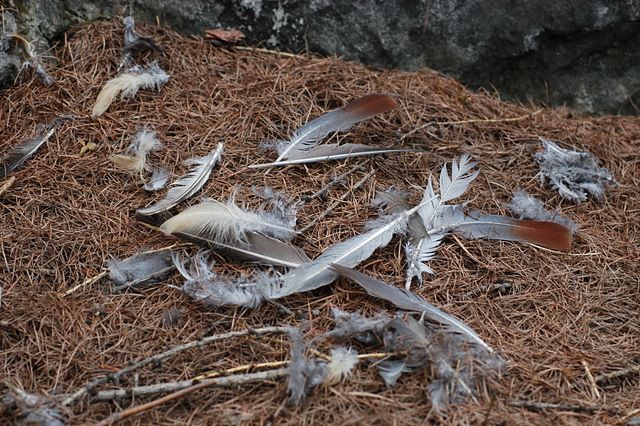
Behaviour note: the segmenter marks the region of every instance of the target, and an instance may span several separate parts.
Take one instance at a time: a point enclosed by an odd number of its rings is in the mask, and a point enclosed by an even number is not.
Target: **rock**
[[[158,20],[186,34],[201,34],[206,29],[220,26],[239,29],[245,33],[249,44],[260,43],[268,47],[297,52],[306,50],[356,60],[371,65],[411,70],[428,67],[444,72],[474,88],[496,88],[505,99],[569,106],[582,113],[611,113],[638,114],[640,106],[640,0],[606,0],[514,2],[510,0],[467,1],[463,0],[298,0],[225,0],[214,2],[167,0],[139,0],[134,3],[133,15],[137,20],[154,23]],[[90,3],[77,0],[24,0],[16,2],[19,31],[32,39],[54,42],[71,23],[122,15],[127,12],[129,1],[98,0]],[[0,45],[0,83],[11,82],[10,73],[15,70],[15,62]]]

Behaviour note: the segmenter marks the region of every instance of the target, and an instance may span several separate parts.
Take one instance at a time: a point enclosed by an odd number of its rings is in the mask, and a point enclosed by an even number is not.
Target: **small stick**
[[[287,368],[282,368],[255,373],[223,377],[209,380],[198,383],[193,380],[172,383],[174,387],[177,391],[163,397],[150,402],[115,413],[103,420],[95,424],[95,426],[105,426],[144,412],[170,401],[204,388],[215,386],[229,386],[240,385],[252,382],[270,380],[286,376],[288,372]],[[137,389],[154,387],[153,386],[121,390],[100,392],[97,396],[98,399],[112,399],[119,396],[146,394],[142,393],[129,392]],[[111,396],[107,398],[101,398],[101,396]],[[171,384],[170,382],[163,385]]]
[[[304,59],[308,56],[294,54],[292,53],[284,52],[262,48],[258,48],[245,46],[233,46],[232,49],[236,50],[256,52],[263,53],[271,54],[281,56],[293,58]]]
[[[498,282],[485,287],[479,287],[468,292],[462,298],[466,300],[475,298],[483,294],[489,293],[497,290],[501,292],[509,291],[513,286],[510,282]]]
[[[62,401],[62,406],[68,406],[74,403],[92,391],[99,385],[112,381],[116,381],[125,375],[153,363],[157,363],[180,352],[196,347],[202,347],[207,344],[213,342],[230,338],[252,335],[261,336],[267,334],[283,334],[287,332],[287,327],[272,326],[260,328],[236,331],[204,337],[198,340],[186,343],[172,348],[166,351],[133,363],[122,369],[98,378],[88,383]]]
[[[605,383],[614,379],[618,379],[618,378],[633,374],[640,374],[640,365],[635,365],[630,367],[620,370],[612,372],[613,373],[602,374],[595,376],[595,382],[598,384]]]
[[[449,121],[437,122],[431,121],[424,124],[416,128],[400,137],[400,141],[417,132],[429,126],[434,125],[457,125],[461,124],[482,123],[494,123],[511,122],[518,121],[535,116],[543,111],[542,109],[520,116],[511,118],[493,119],[471,119],[459,121]]]
[[[338,205],[342,202],[355,190],[361,186],[370,178],[375,174],[375,170],[372,170],[359,181],[351,188],[342,195],[339,199],[334,202],[323,212],[319,215],[311,222],[301,229],[299,232],[303,233],[309,229],[314,226],[321,220],[325,217]]]
[[[191,380],[197,381],[216,377],[223,376],[244,371],[269,367],[271,368],[287,366],[290,362],[285,360],[286,361],[276,361],[244,365],[236,367],[221,371],[213,371],[197,376]]]
[[[584,368],[590,384],[593,394],[594,395],[596,399],[600,399],[600,392],[598,391],[596,382],[586,362],[587,361],[582,360],[581,362]]]
[[[15,183],[16,179],[16,177],[14,176],[12,176],[8,178],[5,183],[2,184],[2,186],[0,186],[0,195],[1,195],[5,192]]]
[[[341,175],[333,177],[329,182],[313,194],[307,197],[304,201],[308,201],[319,197],[323,195],[330,189],[342,181],[347,177],[355,172],[355,171],[363,169],[363,165],[357,164],[349,170]]]
[[[108,270],[103,270],[101,273],[96,276],[86,279],[81,283],[66,291],[63,295],[63,297],[67,296],[67,295],[71,294],[81,288],[92,285],[104,277],[109,273]]]
[[[592,414],[599,411],[605,411],[613,413],[618,413],[617,409],[613,407],[597,406],[585,406],[539,402],[521,401],[513,401],[509,404],[514,407],[523,408],[533,411],[553,410],[566,411],[580,413]]]

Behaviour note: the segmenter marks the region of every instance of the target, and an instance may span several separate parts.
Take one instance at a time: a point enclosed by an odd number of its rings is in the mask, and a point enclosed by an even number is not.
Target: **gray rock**
[[[214,2],[195,0],[132,0],[136,20],[154,23],[157,15],[161,21],[186,34],[201,34],[204,29],[220,26],[238,28],[247,34],[247,43],[260,43],[268,47],[298,52],[308,49],[323,54],[335,54],[371,65],[409,70],[428,67],[447,73],[473,88],[496,88],[506,99],[523,101],[531,100],[552,105],[566,105],[584,113],[611,113],[638,114],[640,106],[640,0],[593,0],[571,1],[546,0],[515,2],[511,0],[304,0],[225,0]],[[15,0],[20,31],[33,39],[53,42],[71,23],[125,14],[130,1]],[[6,62],[0,49],[0,68]],[[2,82],[13,79],[0,76]]]

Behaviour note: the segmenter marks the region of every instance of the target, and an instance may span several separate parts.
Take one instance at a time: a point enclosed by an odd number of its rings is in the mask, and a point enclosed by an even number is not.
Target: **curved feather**
[[[489,351],[493,353],[493,349],[487,344],[466,324],[457,318],[443,311],[412,292],[407,290],[395,287],[383,282],[370,277],[353,269],[334,264],[330,266],[342,276],[349,278],[356,282],[370,295],[389,301],[399,308],[404,310],[422,312],[431,320],[444,325],[448,327],[449,331],[455,332],[466,336],[469,340],[482,346]]]
[[[15,170],[23,164],[36,153],[41,146],[46,143],[55,132],[56,129],[54,125],[50,125],[50,127],[44,135],[26,141],[10,149],[0,166],[0,179],[7,177]]]
[[[195,165],[188,173],[174,182],[163,199],[148,207],[136,210],[138,213],[144,215],[153,215],[170,209],[190,197],[202,188],[209,178],[213,168],[222,155],[224,145],[220,142],[216,149],[207,156],[188,160],[184,164]]]
[[[383,94],[371,94],[355,100],[351,102],[344,107],[329,112],[309,122],[296,130],[288,142],[279,153],[276,163],[282,161],[314,147],[317,142],[332,132],[341,131],[345,131],[349,129],[358,122],[390,110],[396,107],[396,103],[394,99],[387,95]]]
[[[403,152],[415,152],[415,149],[401,148],[386,148],[356,144],[346,144],[342,145],[332,144],[328,144],[318,146],[307,151],[300,151],[286,160],[248,166],[251,168],[262,168],[282,166],[313,163],[328,161],[333,161],[363,156],[369,156],[392,153]]]
[[[190,207],[162,224],[160,228],[166,235],[185,232],[211,236],[216,239],[223,242],[246,242],[246,232],[255,232],[285,240],[291,239],[297,232],[284,222],[282,217],[264,212],[255,213],[243,210],[231,200],[225,204],[212,200],[206,200],[197,205]]]

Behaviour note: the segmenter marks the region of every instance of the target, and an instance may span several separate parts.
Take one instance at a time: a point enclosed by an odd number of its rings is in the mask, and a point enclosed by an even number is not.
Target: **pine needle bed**
[[[449,424],[548,424],[619,423],[638,410],[640,347],[640,120],[632,117],[578,118],[565,111],[502,103],[494,93],[472,93],[456,82],[428,70],[412,73],[370,69],[338,59],[276,54],[254,49],[219,48],[159,27],[141,26],[140,32],[154,37],[167,51],[158,61],[172,78],[159,92],[141,91],[133,100],[116,101],[100,119],[89,116],[98,91],[115,73],[123,44],[120,20],[77,27],[53,53],[59,64],[50,70],[57,84],[46,88],[24,73],[15,87],[3,91],[0,107],[0,153],[34,135],[36,127],[60,115],[75,114],[0,194],[0,377],[28,391],[47,394],[72,393],[93,379],[202,336],[258,327],[306,324],[309,337],[331,328],[331,307],[371,314],[394,307],[372,298],[348,280],[280,300],[286,310],[269,303],[254,310],[227,308],[206,311],[166,284],[180,285],[179,277],[138,292],[114,293],[100,276],[109,256],[126,257],[144,248],[152,250],[178,243],[136,220],[133,212],[157,199],[107,160],[109,154],[123,152],[140,125],[152,126],[166,147],[152,155],[154,163],[168,165],[176,177],[185,171],[182,160],[207,153],[222,141],[226,152],[199,196],[225,200],[237,189],[237,198],[250,207],[260,203],[251,187],[267,185],[297,198],[311,196],[338,176],[345,175],[321,197],[311,199],[300,211],[299,226],[312,225],[296,242],[313,258],[332,244],[356,234],[377,212],[369,205],[376,192],[394,186],[408,191],[417,202],[429,175],[461,153],[471,153],[481,173],[468,192],[471,207],[487,213],[502,213],[514,190],[522,188],[574,219],[580,227],[570,253],[562,254],[515,243],[448,238],[431,266],[437,273],[414,291],[465,321],[507,360],[503,379],[482,389],[480,401],[454,405],[444,415],[433,412],[425,394],[426,376],[420,373],[404,375],[396,387],[387,389],[370,363],[360,362],[353,376],[337,386],[318,388],[300,408],[285,406],[285,381],[275,379],[239,386],[210,388],[184,396],[131,419],[132,424],[262,424],[419,424],[428,419]],[[272,161],[275,153],[260,148],[265,139],[283,138],[309,119],[372,92],[393,94],[400,107],[334,137],[345,142],[417,148],[423,152],[270,170],[249,170],[245,166]],[[282,365],[289,355],[286,335],[229,338],[183,352],[122,378],[121,386],[190,379],[207,372],[257,364]],[[573,204],[539,181],[533,155],[540,147],[538,135],[595,154],[613,174],[619,184],[610,188],[604,201]],[[403,247],[397,239],[357,268],[398,287],[404,284]],[[157,397],[100,402],[85,398],[66,412],[71,424],[88,424]],[[222,273],[249,273],[253,267],[220,260],[216,264]],[[175,308],[183,313],[178,323],[163,327],[163,318]],[[336,207],[315,221],[332,202]],[[90,283],[65,294],[89,278]]]

